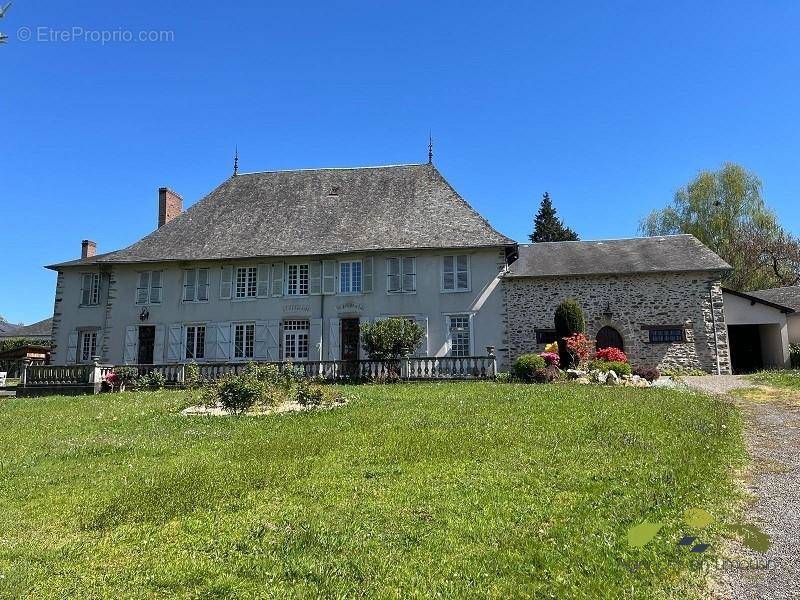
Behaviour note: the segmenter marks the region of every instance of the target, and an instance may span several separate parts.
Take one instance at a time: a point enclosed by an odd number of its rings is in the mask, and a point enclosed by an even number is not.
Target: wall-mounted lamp
[[[610,302],[607,302],[607,304],[603,313],[603,314],[606,318],[610,320],[612,318],[613,314],[610,304]]]
[[[140,313],[139,316],[140,321],[145,321],[149,319],[149,312],[145,306]]]

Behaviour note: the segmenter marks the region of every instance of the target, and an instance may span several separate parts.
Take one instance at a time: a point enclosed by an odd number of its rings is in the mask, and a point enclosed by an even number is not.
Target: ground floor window
[[[190,360],[195,359],[203,359],[205,352],[205,325],[193,325],[185,327],[185,358]]]
[[[652,343],[662,343],[681,342],[685,341],[685,332],[683,328],[662,327],[664,328],[651,328],[649,331],[649,341]]]
[[[243,359],[254,358],[255,325],[251,323],[241,323],[234,326],[234,358],[239,359]]]
[[[462,315],[447,315],[448,334],[448,338],[450,349],[450,355],[456,357],[463,357],[470,356],[471,352],[471,318],[467,313]]]
[[[96,351],[97,347],[97,333],[94,331],[81,332],[80,351],[80,362],[91,362],[92,357],[97,355]]]
[[[537,329],[536,334],[537,344],[542,345],[546,345],[557,341],[557,335],[555,329]]]
[[[306,361],[309,357],[309,320],[287,320],[283,322],[283,355],[284,360],[296,361]]]

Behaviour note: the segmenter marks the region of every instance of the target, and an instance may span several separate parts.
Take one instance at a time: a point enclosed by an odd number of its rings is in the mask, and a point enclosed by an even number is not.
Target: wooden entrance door
[[[341,320],[341,359],[344,361],[355,361],[359,359],[360,333],[359,318],[346,318]]]
[[[346,318],[341,320],[341,360],[345,361],[342,367],[342,373],[347,377],[358,377],[358,366],[360,339],[359,318]]]
[[[624,343],[621,334],[614,328],[610,326],[604,326],[598,331],[596,341],[596,348],[599,349],[613,347],[624,351]]]
[[[138,364],[153,364],[155,343],[155,326],[140,326],[138,330]]]

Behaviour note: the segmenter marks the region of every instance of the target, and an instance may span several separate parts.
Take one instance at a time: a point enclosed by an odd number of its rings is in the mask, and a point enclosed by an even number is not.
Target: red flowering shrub
[[[583,333],[577,333],[567,337],[563,338],[568,352],[572,359],[572,363],[579,367],[587,362],[592,355],[595,345],[594,340],[589,340]]]
[[[620,349],[612,347],[608,347],[606,348],[598,349],[596,353],[596,359],[608,362],[620,362],[625,363],[629,361],[625,353]]]

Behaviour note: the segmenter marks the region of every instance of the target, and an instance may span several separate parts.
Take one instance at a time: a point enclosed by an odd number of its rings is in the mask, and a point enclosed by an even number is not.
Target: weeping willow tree
[[[762,183],[756,175],[737,164],[726,163],[717,171],[702,171],[688,184],[677,191],[671,204],[662,209],[651,212],[640,224],[640,231],[647,236],[687,233],[693,235],[728,262],[734,269],[724,283],[741,291],[784,285],[793,279],[792,266],[786,265],[786,277],[781,277],[768,261],[753,255],[752,239],[760,239],[765,246],[767,242],[778,240],[796,240],[780,228],[775,215],[766,205],[762,196]]]

